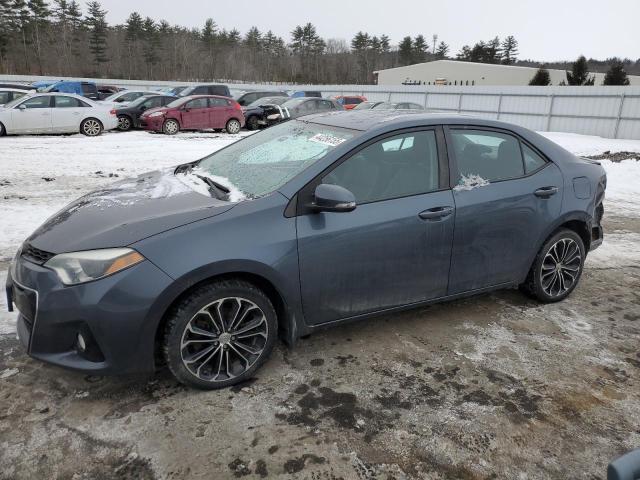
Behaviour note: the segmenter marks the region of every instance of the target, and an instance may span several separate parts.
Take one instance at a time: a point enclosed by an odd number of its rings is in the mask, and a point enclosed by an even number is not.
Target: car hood
[[[164,107],[155,107],[144,111],[142,115],[143,116],[148,116],[152,113],[157,112],[165,112],[169,110],[168,108]]]
[[[26,240],[36,248],[52,253],[60,253],[93,249],[120,247],[125,246],[147,237],[193,222],[217,215],[226,211],[233,207],[234,203],[221,200],[197,192],[187,185],[194,183],[191,177],[188,181],[181,179],[185,174],[174,175],[173,169],[148,173],[132,179],[119,182],[106,189],[93,192],[76,200],[51,217]]]

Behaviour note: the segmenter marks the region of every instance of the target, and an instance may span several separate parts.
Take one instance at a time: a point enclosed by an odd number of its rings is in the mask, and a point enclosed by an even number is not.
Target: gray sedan
[[[605,171],[597,162],[581,159],[534,132],[512,124],[469,117],[383,111],[323,113],[292,120],[247,137],[200,160],[161,172],[151,172],[80,198],[50,218],[25,241],[11,265],[7,281],[8,305],[19,309],[17,332],[28,355],[43,361],[96,374],[152,372],[160,356],[180,382],[201,388],[219,388],[250,379],[271,353],[278,335],[291,345],[300,337],[340,323],[503,288],[518,288],[542,303],[562,301],[578,286],[588,252],[601,245]]]

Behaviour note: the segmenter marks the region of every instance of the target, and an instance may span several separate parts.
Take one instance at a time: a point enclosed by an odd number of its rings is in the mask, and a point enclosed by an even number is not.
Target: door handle
[[[421,219],[428,220],[440,219],[448,216],[453,213],[453,207],[447,206],[442,206],[440,207],[436,207],[420,212],[418,215]]]
[[[546,186],[548,187],[543,187],[536,190],[535,189],[534,195],[541,198],[548,198],[554,195],[558,192],[558,187],[552,186]]]

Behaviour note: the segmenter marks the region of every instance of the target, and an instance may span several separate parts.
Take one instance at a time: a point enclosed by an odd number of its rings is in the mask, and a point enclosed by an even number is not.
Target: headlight
[[[154,112],[148,115],[150,117],[156,117],[164,115],[164,112]]]
[[[145,259],[141,254],[134,250],[127,248],[112,248],[59,254],[55,256],[46,262],[44,266],[54,270],[64,285],[76,285],[108,276],[141,262]]]

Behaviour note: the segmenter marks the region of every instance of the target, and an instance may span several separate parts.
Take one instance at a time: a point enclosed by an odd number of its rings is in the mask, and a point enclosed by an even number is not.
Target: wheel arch
[[[213,272],[209,269],[203,270],[189,274],[187,278],[179,279],[162,295],[153,311],[155,312],[154,317],[160,319],[155,323],[153,332],[154,346],[154,357],[156,364],[161,357],[162,340],[166,323],[173,307],[201,286],[218,281],[233,279],[243,280],[262,290],[272,303],[277,314],[279,335],[287,344],[292,345],[297,337],[298,328],[295,320],[296,316],[287,302],[282,291],[271,278],[255,269],[246,268],[224,271]]]

